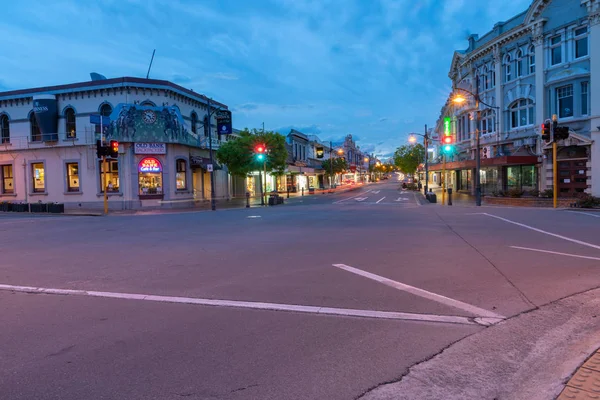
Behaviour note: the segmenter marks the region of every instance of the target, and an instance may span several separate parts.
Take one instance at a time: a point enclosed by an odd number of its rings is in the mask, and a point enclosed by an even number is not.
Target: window
[[[588,98],[588,82],[582,82],[581,85],[581,115],[589,115],[589,110],[588,103],[589,105]]]
[[[66,175],[67,181],[67,192],[80,192],[80,184],[78,170],[79,172],[79,167],[78,163],[67,163],[66,165],[67,177]]]
[[[512,72],[511,67],[511,59],[510,55],[507,55],[505,59],[505,81],[507,82],[511,80],[511,76]]]
[[[112,107],[110,104],[104,103],[100,108],[100,115],[104,117],[109,117],[112,112]],[[96,134],[100,134],[101,133],[100,130],[101,129],[100,125],[95,125],[95,132]]]
[[[32,163],[31,166],[32,173],[33,193],[41,193],[45,192],[45,169],[43,163]]]
[[[534,74],[535,72],[535,49],[532,45],[529,50],[529,72],[530,74]]]
[[[534,122],[534,103],[530,100],[522,99],[515,102],[510,108],[510,125],[511,129],[532,125]]]
[[[524,61],[523,58],[523,54],[522,50],[519,50],[517,53],[516,68],[516,76],[519,77],[523,76],[524,74],[523,69],[524,71],[523,66]]]
[[[67,138],[75,138],[76,136],[76,119],[75,112],[72,108],[68,108],[65,110],[66,130],[66,134]]]
[[[7,115],[3,114],[4,115],[0,115],[0,143],[5,144],[10,143],[10,133],[9,120]]]
[[[482,113],[480,121],[480,132],[483,134],[491,133],[495,132],[495,117],[494,113],[490,110],[487,110],[483,112]]]
[[[551,65],[556,65],[561,63],[562,61],[562,54],[561,37],[562,36],[558,35],[553,37],[550,40],[550,47]]]
[[[490,83],[490,87],[493,88],[496,86],[496,79],[495,68],[495,64],[492,64],[489,73],[490,77],[489,78]]]
[[[486,66],[483,72],[483,86],[484,90],[490,89],[489,88],[489,73]]]
[[[588,44],[587,27],[582,27],[575,30],[575,59],[580,58],[588,55]]]
[[[162,173],[162,165],[160,161],[152,156],[141,159],[138,165],[139,196],[163,196]]]
[[[101,186],[99,191],[103,194],[104,188],[108,187],[107,193],[111,193],[119,192],[119,179],[118,160],[106,160],[106,182],[104,179],[104,171],[102,167],[103,165],[102,161],[99,161],[99,169]]]
[[[13,169],[13,165],[2,165],[0,170],[2,182],[0,183],[2,184],[1,189],[2,189],[1,194],[10,194],[14,193]]]
[[[30,124],[31,142],[37,142],[42,141],[42,137],[41,133],[34,111],[31,111],[30,114],[29,118]]]
[[[193,134],[197,134],[197,123],[198,117],[196,113],[194,112],[192,112],[191,117],[191,130]]]
[[[186,169],[187,171],[186,161],[182,159],[178,159],[180,160],[176,160],[176,186],[177,190],[183,190],[187,189],[187,188]]]
[[[558,117],[560,118],[573,117],[573,85],[565,85],[567,86],[560,87],[556,89],[558,112]]]

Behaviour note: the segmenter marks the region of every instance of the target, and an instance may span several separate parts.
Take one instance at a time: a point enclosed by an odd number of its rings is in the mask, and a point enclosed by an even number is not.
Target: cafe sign
[[[134,150],[135,154],[166,154],[166,143],[135,143]]]
[[[162,172],[162,166],[160,162],[160,161],[155,158],[151,157],[147,157],[142,159],[139,163],[138,167],[138,171],[141,173],[157,173]]]

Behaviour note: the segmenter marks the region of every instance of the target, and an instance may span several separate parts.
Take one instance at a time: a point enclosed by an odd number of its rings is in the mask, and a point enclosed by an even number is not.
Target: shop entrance
[[[139,161],[138,167],[139,198],[143,199],[163,199],[163,185],[162,174],[163,172],[162,165],[159,160],[153,157],[146,157]]]

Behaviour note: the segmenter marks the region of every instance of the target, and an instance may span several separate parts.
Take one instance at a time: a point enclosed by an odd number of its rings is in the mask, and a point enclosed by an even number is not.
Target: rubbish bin
[[[436,194],[432,193],[429,194],[429,199],[430,203],[437,203],[437,198]]]

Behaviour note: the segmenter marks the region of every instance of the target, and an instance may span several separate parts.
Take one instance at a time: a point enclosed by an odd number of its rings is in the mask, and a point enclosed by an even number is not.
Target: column
[[[495,105],[500,108],[495,110],[496,112],[496,133],[497,137],[496,144],[496,152],[493,157],[497,157],[500,149],[498,148],[502,141],[503,137],[503,133],[505,130],[504,105],[504,101],[502,79],[502,56],[499,45],[495,45],[493,52],[493,55],[495,71]],[[496,183],[498,193],[503,190],[502,171],[502,165],[497,167],[497,178]]]
[[[545,63],[546,59],[544,52],[544,42],[543,27],[544,21],[540,21],[532,26],[532,42],[534,46],[535,58],[535,123],[538,127],[544,122],[547,98],[545,99],[544,89],[545,71],[546,67]],[[549,181],[552,185],[551,177],[548,173],[548,167],[552,168],[552,155],[548,154],[551,156],[542,160],[542,164],[538,168],[538,187],[540,191],[546,190]],[[542,154],[543,142],[540,135],[537,141],[536,148],[536,154]]]
[[[590,101],[591,111],[591,138],[593,141],[591,148],[591,194],[594,196],[600,196],[600,0],[588,0],[586,4],[589,15],[590,23],[590,33],[589,37],[590,49],[590,89],[591,97]]]

